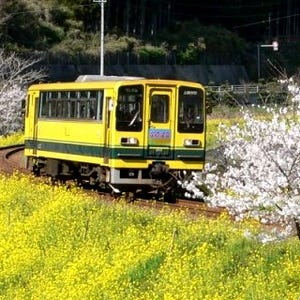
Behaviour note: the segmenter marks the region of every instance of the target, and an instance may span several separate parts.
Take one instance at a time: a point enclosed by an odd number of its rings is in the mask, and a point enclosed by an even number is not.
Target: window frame
[[[89,90],[66,90],[44,91],[40,92],[39,102],[40,104],[38,117],[41,119],[56,119],[88,121],[94,121],[103,122],[104,91],[105,89]],[[84,115],[80,114],[81,109],[85,108]]]
[[[204,133],[204,93],[203,89],[186,86],[180,86],[178,92],[178,109],[177,124],[177,128],[178,132],[183,133]],[[191,109],[192,117],[189,116],[189,109]]]
[[[141,84],[137,84],[133,85],[123,85],[119,87],[118,92],[118,98],[116,110],[115,114],[116,118],[116,122],[115,127],[117,131],[134,131],[139,132],[143,130],[143,120],[144,98],[144,86]]]

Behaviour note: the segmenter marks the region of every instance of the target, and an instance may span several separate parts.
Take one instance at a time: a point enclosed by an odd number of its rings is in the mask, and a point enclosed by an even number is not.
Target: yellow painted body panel
[[[104,144],[104,139],[103,124],[98,122],[83,122],[61,121],[46,121],[40,120],[38,123],[38,135],[39,139],[45,139],[61,141],[72,143],[101,144]]]

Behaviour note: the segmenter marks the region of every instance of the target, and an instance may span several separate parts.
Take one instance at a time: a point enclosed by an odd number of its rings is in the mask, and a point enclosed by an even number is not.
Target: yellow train
[[[204,87],[198,83],[177,80],[151,79],[132,77],[81,75],[75,82],[35,84],[29,87],[27,96],[25,116],[25,146],[26,166],[36,174],[46,174],[59,180],[74,178],[80,182],[85,182],[102,187],[109,187],[114,191],[135,194],[139,191],[153,192],[164,196],[165,200],[174,200],[174,193],[177,187],[177,181],[195,171],[201,171],[205,161],[205,134],[206,124]]]

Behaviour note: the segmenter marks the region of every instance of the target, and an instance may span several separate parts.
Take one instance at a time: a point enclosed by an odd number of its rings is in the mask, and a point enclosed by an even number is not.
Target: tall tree
[[[23,125],[22,110],[22,103],[25,99],[27,85],[35,81],[43,79],[45,75],[42,70],[32,68],[40,60],[29,58],[25,59],[18,56],[14,53],[7,53],[2,49],[0,52],[0,135],[6,135],[21,130]]]

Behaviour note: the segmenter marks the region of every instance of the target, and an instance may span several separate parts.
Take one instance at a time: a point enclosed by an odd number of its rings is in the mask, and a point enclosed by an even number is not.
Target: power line
[[[298,14],[294,14],[286,16],[274,18],[262,20],[261,21],[249,23],[237,26],[234,26],[233,29],[241,28],[246,27],[252,26],[260,24],[270,23],[271,22],[280,20],[289,18],[293,17],[298,16],[300,15],[300,13],[296,13]]]

